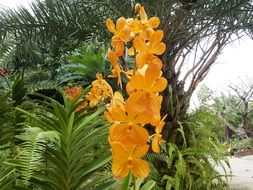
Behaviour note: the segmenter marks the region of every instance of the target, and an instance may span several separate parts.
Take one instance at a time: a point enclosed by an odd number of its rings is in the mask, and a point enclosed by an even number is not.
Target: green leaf
[[[147,182],[139,189],[142,190],[149,190],[153,189],[153,188],[156,184],[156,182],[152,180],[151,180]]]
[[[129,186],[131,181],[132,175],[130,171],[129,173],[124,179],[120,190],[129,190]]]

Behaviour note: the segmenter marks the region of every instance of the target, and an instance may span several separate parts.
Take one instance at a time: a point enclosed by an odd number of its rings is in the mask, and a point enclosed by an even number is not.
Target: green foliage
[[[191,115],[186,123],[182,123],[179,125],[186,125],[190,128],[187,134],[181,130],[181,134],[185,138],[183,148],[179,148],[175,143],[163,143],[161,154],[150,153],[145,157],[150,163],[151,173],[148,179],[151,179],[157,182],[154,188],[156,190],[160,190],[164,189],[169,190],[182,190],[193,189],[191,190],[204,189],[209,190],[214,189],[223,190],[228,188],[227,183],[221,178],[225,176],[221,176],[214,168],[218,166],[224,168],[226,165],[229,166],[224,147],[220,143],[215,133],[211,130],[211,125],[207,122],[209,118],[205,121],[199,120],[199,113],[195,113]],[[161,170],[159,172],[154,165],[160,165]]]
[[[208,107],[210,100],[212,100],[213,96],[213,91],[205,85],[201,85],[200,89],[197,93],[198,101],[199,99],[200,106],[204,107]]]
[[[222,122],[219,117],[215,114],[205,109],[199,109],[194,112],[194,116],[195,120],[200,122],[208,128],[214,133],[215,133],[218,138],[220,141],[224,140],[224,129],[222,125]]]
[[[0,144],[0,148],[2,145],[2,148],[8,145],[8,143],[16,141],[14,139],[14,135],[19,133],[17,132],[20,127],[19,123],[23,121],[22,115],[14,110],[15,107],[25,106],[26,94],[26,88],[23,79],[21,75],[18,75],[13,83],[13,84],[10,90],[7,90],[1,94],[0,95]]]
[[[20,176],[23,181],[24,179],[24,185],[27,187],[30,180],[34,172],[34,171],[38,171],[43,166],[45,162],[45,160],[43,160],[43,155],[46,151],[47,147],[53,146],[53,143],[60,144],[60,139],[59,134],[55,131],[44,131],[41,129],[37,127],[29,127],[31,128],[26,128],[24,133],[20,134],[15,137],[19,139],[23,142],[19,145],[19,150],[18,157],[17,159],[9,160],[6,161],[7,164],[13,166],[17,167],[20,172]]]
[[[107,138],[108,132],[108,127],[104,119],[100,116],[104,109],[103,106],[96,111],[90,110],[85,114],[84,110],[76,111],[77,107],[81,104],[77,102],[80,99],[70,100],[64,97],[64,105],[60,104],[56,101],[43,95],[39,95],[47,100],[44,106],[39,107],[34,114],[26,111],[22,109],[18,109],[21,113],[25,114],[27,118],[24,124],[28,127],[23,134],[16,137],[23,141],[20,145],[20,153],[14,158],[5,163],[15,167],[20,179],[17,188],[25,188],[32,189],[36,188],[61,190],[80,189],[93,189],[101,187],[108,187],[113,185],[111,174],[102,168],[111,161],[111,154],[108,150]]]
[[[6,160],[14,156],[16,156],[17,152],[17,148],[18,140],[14,137],[21,132],[23,125],[20,123],[24,121],[21,113],[15,110],[16,107],[26,107],[26,88],[24,84],[23,78],[19,74],[15,79],[12,85],[11,89],[6,90],[6,92],[0,94],[0,189],[6,190],[13,189],[16,179],[17,175],[15,169],[11,166],[6,165]]]
[[[237,138],[233,138],[232,141],[232,147],[231,147],[233,151],[242,150],[248,149],[252,149],[253,147],[253,139],[249,138],[241,139]]]
[[[1,150],[0,148],[0,186],[1,190],[8,190],[12,189],[13,185],[15,182],[16,177],[15,170],[14,168],[5,164],[5,161],[11,156],[11,152],[8,150]],[[0,147],[1,149],[1,145]]]
[[[21,104],[25,101],[25,97],[27,93],[27,89],[25,85],[24,80],[22,75],[17,75],[15,80],[12,86],[12,96],[13,106],[16,107]]]
[[[62,62],[65,62],[65,56],[67,52],[76,49],[81,42],[90,41],[99,37],[99,40],[107,40],[108,35],[105,31],[104,21],[108,13],[112,12],[111,8],[106,7],[101,3],[94,1],[61,1],[49,0],[43,1],[37,0],[30,3],[30,8],[22,7],[22,6],[17,9],[0,10],[0,18],[1,34],[0,32],[1,43],[3,43],[7,40],[10,42],[8,47],[15,47],[12,52],[14,52],[11,66],[16,70],[24,70],[37,67],[39,65],[50,70],[54,75]],[[3,50],[4,54],[8,52],[8,48]]]
[[[236,127],[239,127],[242,122],[242,121],[241,117],[236,113],[239,112],[243,109],[241,108],[243,107],[239,106],[240,99],[233,95],[227,95],[221,94],[223,95],[214,98],[214,103],[212,106],[217,113],[222,113],[224,117],[225,117],[227,121]]]
[[[12,107],[11,103],[10,103],[8,98],[10,97],[10,92],[7,92],[0,96],[0,138],[0,150],[2,149],[4,145],[8,143],[9,141],[13,136],[13,132],[11,127],[8,127],[8,126],[11,122],[10,120],[12,116]]]
[[[105,53],[105,48],[100,46],[100,47],[94,43],[94,44],[90,45],[86,44],[77,49],[68,56],[68,63],[63,65],[59,68],[58,79],[60,83],[60,84],[70,82],[74,82],[75,81],[79,86],[80,84],[85,86],[90,85],[91,82],[96,79],[96,75],[97,73],[101,73],[108,74],[109,70],[108,63],[107,65],[104,57]]]
[[[7,46],[6,50],[3,50],[3,53],[0,53],[0,68],[5,68],[10,66],[10,64],[13,60],[14,54],[15,56],[15,51],[16,45],[12,43]]]
[[[30,71],[26,73],[25,78],[26,85],[39,87],[46,86],[48,85],[46,84],[53,83],[52,76],[51,72],[47,70],[39,69],[35,70],[31,69]]]

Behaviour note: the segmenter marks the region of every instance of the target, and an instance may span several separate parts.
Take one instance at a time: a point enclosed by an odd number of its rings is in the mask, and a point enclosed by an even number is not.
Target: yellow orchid
[[[67,98],[71,99],[71,100],[77,97],[78,96],[79,96],[83,89],[82,87],[73,87],[65,86],[64,89],[65,95],[66,93]]]
[[[123,109],[125,104],[124,99],[121,93],[117,91],[116,91],[113,96],[110,102],[110,104],[107,104],[107,109],[110,113],[112,110],[112,109],[117,108],[121,108]]]
[[[112,107],[109,106],[109,110],[104,113],[105,118],[110,122],[123,123],[129,125],[136,125],[143,126],[148,123],[148,112],[145,110],[137,112],[134,110],[130,108],[131,109],[125,109],[129,107],[130,106],[125,105],[124,106]]]
[[[161,62],[155,55],[159,55],[163,54],[166,48],[166,45],[163,43],[161,41],[163,37],[163,31],[159,30],[151,34],[150,40],[147,44],[145,41],[142,37],[136,37],[133,42],[134,47],[138,53],[136,56],[136,64],[138,68],[141,68],[146,64],[155,60],[156,61]],[[133,54],[131,49],[127,52],[131,55]]]
[[[142,7],[140,3],[137,3],[135,6],[135,13],[139,13]]]
[[[122,95],[118,92],[116,93],[115,93],[111,101],[111,103],[107,108],[108,111],[104,113],[105,118],[110,122],[114,123],[112,127],[110,129],[109,135],[109,139],[108,139],[110,143],[115,142],[120,142],[124,144],[129,143],[142,145],[147,143],[149,135],[147,131],[143,126],[147,123],[148,123],[148,118],[146,112],[139,112],[141,113],[132,112],[132,110],[126,110]],[[126,140],[124,139],[128,139],[128,143]]]
[[[86,97],[90,101],[90,105],[95,105],[100,101],[110,96],[111,98],[110,102],[107,106],[107,111],[103,113],[105,117],[112,125],[109,130],[108,140],[112,148],[112,171],[114,176],[118,178],[125,177],[131,171],[135,177],[146,177],[149,172],[149,168],[147,162],[141,159],[147,152],[149,148],[148,141],[151,138],[151,146],[154,152],[159,153],[160,149],[159,143],[163,140],[161,133],[165,123],[164,121],[166,116],[161,119],[160,110],[161,110],[162,96],[158,95],[167,87],[167,80],[162,75],[162,62],[158,56],[165,52],[166,46],[162,41],[164,34],[162,30],[155,31],[154,29],[158,27],[161,20],[157,17],[148,18],[145,9],[139,3],[135,5],[136,18],[128,18],[120,17],[115,24],[110,18],[106,20],[106,25],[108,30],[113,33],[111,43],[113,50],[109,49],[107,55],[107,59],[112,63],[112,73],[108,77],[118,79],[117,83],[122,88],[121,74],[124,73],[129,81],[126,88],[129,98],[125,101],[121,93],[116,91],[113,95],[111,88],[104,84],[104,80],[101,76],[97,76],[98,79],[92,83],[92,88]],[[133,47],[129,48],[127,53],[131,56],[135,56],[134,66],[133,70],[123,70],[118,59],[124,58],[125,44],[131,41]],[[149,124],[155,127],[155,134],[150,136],[144,125]]]
[[[160,134],[154,134],[152,141],[151,147],[152,147],[153,152],[158,153],[160,153],[160,148],[159,144],[162,139],[162,135]]]
[[[147,144],[149,138],[149,134],[146,129],[138,125],[134,125],[130,123],[126,124],[121,124],[115,123],[110,129],[109,136],[108,140],[110,143],[119,142],[127,146],[130,144],[143,145]]]
[[[113,67],[112,72],[112,74],[107,77],[112,78],[118,78],[118,80],[117,84],[122,88],[122,84],[121,75],[122,70],[119,65],[118,63],[118,59],[119,59],[116,53],[117,52],[115,52],[110,49],[108,51],[107,57],[108,59],[111,63]]]
[[[127,24],[127,22],[125,18],[124,17],[120,17],[117,21],[116,23],[116,27],[115,25],[111,19],[109,17],[106,21],[106,24],[107,28],[110,32],[114,33],[114,35],[111,42],[112,46],[116,49],[116,52],[117,56],[122,56],[124,52],[124,42],[126,42],[130,41],[132,37],[131,33],[131,29],[130,28]]]
[[[135,177],[143,178],[147,176],[149,173],[149,168],[147,162],[141,159],[140,158],[146,154],[150,146],[146,145],[141,146],[135,145],[131,145],[127,147],[123,145],[120,143],[113,143],[111,144],[112,148],[112,169],[113,175],[117,178],[121,178],[127,176],[130,171],[132,172]]]
[[[148,115],[149,115],[150,122],[152,125],[156,122],[160,120],[161,98],[160,96],[157,96],[157,93],[162,91],[166,88],[167,84],[167,80],[161,76],[160,66],[156,64],[152,64],[150,65],[149,65],[144,75],[138,73],[134,75],[133,75],[131,79],[127,85],[127,91],[129,95],[130,95],[128,100],[126,102],[126,109],[128,110],[132,110],[133,113],[138,112],[136,113],[144,112]]]
[[[163,128],[165,124],[165,122],[164,121],[167,116],[166,114],[158,124],[155,129],[156,133],[150,137],[153,137],[152,142],[152,150],[156,153],[160,153],[160,148],[159,144],[162,140],[162,135],[159,133],[161,133]]]
[[[96,106],[98,102],[102,101],[109,97],[112,97],[113,95],[113,91],[111,87],[103,78],[102,74],[97,74],[96,76],[97,78],[98,79],[92,82],[92,86],[91,90],[87,93],[86,97],[90,102],[90,106],[92,107]]]
[[[129,98],[126,103],[126,107],[127,105],[128,109],[131,109],[136,112],[144,112],[146,117],[145,120],[146,122],[146,120],[152,125],[153,125],[159,120],[160,120],[161,99],[161,98],[151,92],[137,92],[132,94],[131,94]]]
[[[167,84],[167,80],[163,77],[161,77],[161,69],[159,64],[149,64],[147,68],[144,74],[144,75],[140,73],[139,72],[132,76],[128,84],[127,85],[127,91],[130,96],[133,92],[151,92],[157,94],[155,93],[161,92],[166,88]]]
[[[136,4],[135,9],[135,11],[139,13],[140,19],[140,23],[139,27],[140,33],[140,37],[141,37],[146,40],[149,40],[151,35],[154,31],[155,30],[153,29],[158,27],[160,23],[160,19],[157,17],[151,17],[149,20],[144,7],[140,6],[141,5]]]

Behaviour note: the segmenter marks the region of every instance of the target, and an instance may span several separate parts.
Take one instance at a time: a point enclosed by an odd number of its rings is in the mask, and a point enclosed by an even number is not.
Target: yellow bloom
[[[64,87],[64,91],[66,94],[67,98],[71,99],[71,100],[75,98],[80,95],[83,89],[81,88],[83,87],[72,87],[66,86]]]
[[[97,74],[96,76],[97,78],[98,79],[92,82],[92,86],[91,90],[87,93],[86,97],[90,102],[90,106],[92,107],[96,106],[98,102],[102,101],[109,97],[111,97],[113,96],[113,92],[111,86],[103,79],[102,74]]]
[[[135,112],[137,113],[144,112],[149,116],[148,119],[149,119],[151,124],[155,125],[156,122],[160,120],[161,98],[163,97],[159,96],[158,97],[158,92],[162,91],[166,88],[167,84],[167,80],[161,76],[160,66],[156,64],[151,64],[153,65],[149,65],[144,75],[143,75],[139,73],[133,75],[131,79],[127,85],[127,91],[129,95],[129,99],[126,102],[126,109],[131,110],[134,114]]]
[[[147,143],[149,136],[149,135],[147,131],[143,126],[147,123],[149,118],[148,118],[146,113],[144,112],[132,112],[132,110],[126,110],[125,108],[125,104],[122,96],[119,92],[115,92],[110,104],[107,106],[107,110],[109,110],[104,113],[105,118],[110,122],[114,123],[112,127],[110,128],[109,137],[108,139],[110,143],[116,142],[120,142],[124,144],[129,144],[127,143],[142,145]]]
[[[127,25],[130,27],[131,31],[133,34],[131,34],[131,36],[134,36],[134,34],[139,35],[143,32],[143,28],[141,22],[137,19],[129,18],[125,21],[127,21]]]
[[[130,171],[132,172],[135,177],[143,178],[147,176],[149,173],[149,167],[146,161],[139,159],[146,154],[150,146],[146,145],[140,146],[135,145],[125,146],[120,143],[114,143],[110,146],[112,146],[112,169],[113,175],[117,178],[121,178],[127,176]]]
[[[160,134],[155,134],[153,137],[152,142],[152,146],[151,144],[153,152],[158,153],[160,153],[160,148],[159,144],[162,139],[162,135]]]
[[[144,120],[153,125],[159,120],[160,120],[161,99],[151,92],[138,92],[131,94],[129,98],[126,103],[126,107],[127,105],[128,109],[131,109],[136,112],[144,112],[146,115],[146,119]]]
[[[112,46],[116,49],[116,52],[117,56],[122,56],[124,52],[124,42],[126,42],[130,41],[132,37],[131,34],[131,30],[129,26],[128,26],[125,18],[124,17],[120,17],[117,21],[116,23],[116,27],[115,25],[111,19],[109,17],[106,21],[106,24],[107,28],[110,32],[114,33],[114,35],[111,42]]]
[[[116,123],[110,128],[109,137],[108,139],[110,143],[119,142],[127,146],[134,144],[139,145],[143,145],[147,144],[149,136],[149,134],[146,129],[138,125],[134,125],[130,123],[126,124],[118,124]]]
[[[161,41],[163,37],[163,31],[159,30],[151,34],[150,41],[147,43],[145,43],[145,40],[141,37],[136,37],[133,42],[133,44],[138,53],[136,56],[136,64],[138,68],[141,68],[146,64],[155,60],[159,62],[158,58],[155,56],[153,55],[159,55],[163,54],[166,48],[166,45],[163,43]],[[131,49],[128,53],[131,55],[132,54],[132,50]]]
[[[159,144],[162,140],[162,135],[159,133],[161,133],[163,128],[165,124],[165,122],[164,121],[167,115],[166,114],[163,118],[158,124],[155,129],[156,133],[150,137],[153,137],[152,142],[152,150],[157,153],[160,153],[160,148]]]
[[[135,13],[139,13],[142,7],[141,4],[137,3],[135,6]]]
[[[166,88],[167,84],[167,80],[163,77],[161,77],[162,72],[161,71],[160,65],[156,64],[149,64],[147,68],[144,74],[144,75],[140,73],[137,73],[131,77],[131,79],[127,85],[127,93],[130,95],[132,91],[136,91],[134,92],[143,91],[149,91],[155,93],[163,91]],[[133,90],[131,91],[128,90],[128,89],[130,88]]]
[[[130,106],[124,105],[122,106],[113,107],[109,106],[107,110],[109,110],[104,113],[106,119],[110,122],[114,122],[123,124],[132,125],[130,126],[134,125],[143,126],[148,123],[149,118],[146,116],[148,116],[148,112],[145,110],[137,112],[134,110],[130,108],[131,109],[125,109],[129,107]]]
[[[109,49],[108,52],[107,57],[108,59],[111,63],[113,67],[112,72],[112,74],[107,77],[112,78],[118,78],[118,80],[117,84],[122,88],[122,84],[121,75],[122,70],[119,65],[118,63],[118,59],[119,59],[116,53],[113,51]]]
[[[153,17],[149,19],[144,8],[137,5],[136,10],[139,11],[140,21],[140,35],[143,39],[148,40],[149,40],[151,35],[154,31],[155,30],[153,29],[158,27],[160,23],[160,19],[157,17]]]
[[[125,105],[124,99],[121,93],[117,91],[116,91],[113,96],[110,102],[110,104],[107,104],[107,109],[110,113],[112,110],[112,109],[116,108],[120,108],[124,109],[124,105]]]

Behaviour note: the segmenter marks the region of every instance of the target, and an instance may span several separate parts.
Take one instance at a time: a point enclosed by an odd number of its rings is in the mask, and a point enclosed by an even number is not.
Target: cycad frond
[[[59,81],[60,84],[65,84],[70,81],[75,81],[76,84],[80,85],[85,86],[89,85],[92,81],[96,79],[96,73],[102,73],[106,72],[110,68],[106,68],[105,57],[104,59],[105,50],[104,48],[90,47],[87,45],[83,45],[70,54],[69,53],[68,59],[68,63],[63,65],[59,68],[59,72],[57,77]],[[105,73],[105,75],[107,74],[109,73]]]
[[[12,58],[14,57],[15,53],[16,44],[14,43],[10,43],[10,44],[7,48],[2,54],[0,57],[0,68],[5,68],[9,67],[9,63],[12,62]]]
[[[91,1],[57,1],[49,0],[43,1],[37,0],[31,3],[30,10],[26,8],[21,6],[18,10],[12,10],[8,9],[1,13],[0,21],[1,31],[3,33],[7,32],[14,35],[18,34],[18,39],[22,39],[25,40],[30,39],[41,40],[42,43],[49,40],[54,41],[59,41],[59,39],[65,39],[73,37],[82,41],[85,41],[98,35],[107,35],[102,31],[105,29],[104,25],[105,13],[108,13],[108,9],[103,10],[103,6],[101,4]]]

